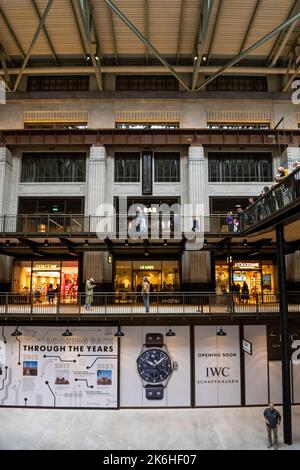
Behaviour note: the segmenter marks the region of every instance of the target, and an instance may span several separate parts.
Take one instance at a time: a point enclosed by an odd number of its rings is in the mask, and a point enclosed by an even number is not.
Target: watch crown
[[[177,362],[173,362],[173,370],[178,370],[178,363]]]

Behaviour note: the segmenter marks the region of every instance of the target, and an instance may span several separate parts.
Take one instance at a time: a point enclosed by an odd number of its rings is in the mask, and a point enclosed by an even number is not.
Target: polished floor
[[[100,449],[117,450],[131,450],[146,449],[150,450],[199,449],[217,450],[234,449],[252,450],[257,449],[266,449],[266,434],[264,422],[262,415],[263,407],[245,408],[183,409],[151,409],[109,410],[72,410],[24,409],[4,408],[0,409],[0,421],[2,425],[2,431],[0,435],[0,449],[28,449],[32,450],[43,449],[71,449],[94,450]],[[279,449],[295,449],[300,450],[300,406],[295,406],[293,412],[294,444],[290,446],[282,445],[282,425],[279,434],[281,444]]]

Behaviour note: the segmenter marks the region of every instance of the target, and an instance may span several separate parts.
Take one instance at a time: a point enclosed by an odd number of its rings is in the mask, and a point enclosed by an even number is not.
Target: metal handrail
[[[271,187],[269,191],[260,197],[240,214],[240,231],[242,232],[255,224],[273,215],[278,211],[295,202],[300,196],[300,165],[299,167]]]

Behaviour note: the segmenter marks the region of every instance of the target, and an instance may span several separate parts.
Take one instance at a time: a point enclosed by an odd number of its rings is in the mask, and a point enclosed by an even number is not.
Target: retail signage
[[[114,408],[118,406],[117,394],[118,386],[118,345],[114,327],[69,327],[73,335],[67,336],[62,335],[66,329],[62,326],[51,327],[19,326],[22,336],[10,336],[16,328],[10,327],[3,327],[3,335],[8,343],[0,342],[0,361],[2,392],[0,387],[0,406],[33,406],[37,407]]]
[[[140,265],[139,268],[141,270],[154,270],[154,265]]]
[[[268,360],[271,361],[281,361],[281,335],[278,326],[273,328],[271,324],[269,327],[268,325],[267,336]],[[291,357],[293,353],[293,349],[292,344],[299,340],[300,340],[300,328],[293,328],[289,335],[289,352]]]
[[[61,267],[60,263],[46,263],[40,264],[38,263],[34,263],[33,266],[33,270],[39,270],[43,271],[48,270],[54,271],[55,270],[60,270],[61,268]]]
[[[195,396],[196,406],[223,406],[230,405],[237,406],[241,404],[240,386],[240,358],[239,329],[235,326],[221,326],[227,336],[216,336],[217,331],[215,326],[195,326]]]
[[[252,344],[251,342],[246,340],[247,339],[243,339],[242,343],[243,351],[250,355],[252,355]]]
[[[260,263],[256,262],[234,262],[233,265],[233,269],[251,270],[259,270],[260,268]]]

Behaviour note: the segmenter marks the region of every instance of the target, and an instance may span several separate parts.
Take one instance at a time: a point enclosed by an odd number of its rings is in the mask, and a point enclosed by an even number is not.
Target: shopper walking
[[[270,448],[274,445],[274,450],[278,450],[278,428],[281,422],[281,416],[278,410],[275,409],[274,404],[275,403],[270,402],[268,408],[266,408],[263,414],[266,423],[268,442],[268,446],[266,447]],[[273,442],[272,439],[272,434],[273,436]]]
[[[247,303],[248,303],[249,299],[249,288],[245,280],[243,283],[242,290],[242,292],[241,299]]]
[[[90,309],[93,302],[93,290],[96,285],[95,283],[94,285],[94,280],[92,277],[86,281],[85,292],[86,290],[86,296],[84,308],[87,310],[89,310]]]
[[[143,279],[142,286],[143,302],[144,300],[145,312],[148,313],[149,313],[150,295],[150,284],[146,275]]]
[[[55,295],[55,290],[54,292],[53,284],[49,284],[47,291],[46,297],[47,295],[48,302],[53,304]]]

